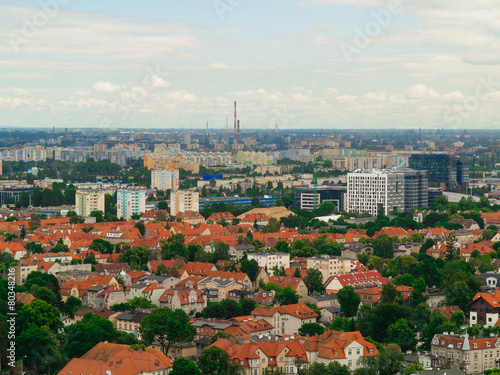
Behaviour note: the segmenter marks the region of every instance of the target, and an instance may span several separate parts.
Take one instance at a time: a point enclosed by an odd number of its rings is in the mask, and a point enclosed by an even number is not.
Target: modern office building
[[[404,196],[405,206],[405,211],[409,211],[413,209],[418,208],[428,207],[428,182],[427,171],[420,171],[408,169],[399,169],[404,172],[405,188]]]
[[[100,211],[105,212],[105,192],[103,191],[89,189],[87,190],[77,190],[75,197],[75,210],[77,214],[84,217],[90,216],[91,211]]]
[[[347,187],[339,185],[324,185],[322,186],[318,186],[316,190],[317,196],[317,206],[319,207],[320,204],[328,201],[334,203],[338,212],[345,210],[345,202],[347,191]],[[303,187],[296,187],[294,194],[294,206],[296,209],[313,210],[314,204],[315,189],[311,186],[305,186]]]
[[[372,170],[358,170],[347,175],[348,184],[347,191],[346,210],[350,212],[367,212],[374,216],[377,214],[377,210],[378,204],[383,204],[385,210],[385,214],[388,215],[390,211],[396,211],[400,212],[404,211],[405,187],[404,172],[387,169],[374,169]]]
[[[166,170],[151,170],[151,188],[161,190],[177,190],[179,187],[179,170],[171,169]]]
[[[199,211],[199,192],[195,191],[181,190],[171,191],[170,198],[170,213],[174,216],[181,212],[195,211],[195,212]]]
[[[146,193],[146,189],[126,189],[122,190],[117,190],[117,215],[119,219],[123,218],[126,220],[130,220],[133,214],[138,213],[145,213]]]
[[[426,170],[428,173],[428,181],[432,184],[442,184],[446,190],[451,190],[459,187],[466,188],[469,180],[469,174],[468,165],[464,164],[457,156],[449,154],[412,154],[409,159],[409,168],[417,170]]]

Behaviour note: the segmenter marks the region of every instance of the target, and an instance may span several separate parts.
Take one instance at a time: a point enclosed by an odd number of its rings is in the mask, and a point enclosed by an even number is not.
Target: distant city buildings
[[[105,193],[102,191],[87,189],[89,190],[77,190],[75,197],[75,210],[77,214],[83,217],[90,216],[91,211],[98,211],[105,212]]]
[[[46,149],[41,146],[37,146],[33,147],[27,147],[20,149],[15,148],[10,150],[5,150],[0,152],[0,159],[7,161],[22,161],[26,162],[35,161],[46,161],[47,155]]]
[[[294,192],[294,208],[299,209],[308,210],[312,211],[314,207],[315,194],[317,194],[316,201],[316,209],[321,203],[328,202],[332,202],[336,207],[336,211],[340,212],[345,209],[345,204],[347,191],[347,187],[341,186],[318,186],[316,190],[313,186],[301,187],[297,187]]]
[[[179,170],[170,169],[168,170],[151,170],[151,188],[161,190],[177,190],[179,187]]]
[[[130,220],[133,214],[145,213],[145,202],[146,200],[145,195],[146,193],[144,189],[126,189],[122,190],[117,190],[117,216],[119,219],[123,218],[126,220]]]
[[[468,166],[455,156],[448,154],[412,154],[409,159],[409,168],[417,170],[426,170],[428,173],[428,179],[429,183],[441,184],[446,190],[450,190],[456,187],[461,187],[466,188],[469,180],[469,171]]]
[[[181,190],[171,191],[170,198],[170,211],[171,215],[175,216],[179,213],[191,211],[199,212],[199,192],[195,191]]]

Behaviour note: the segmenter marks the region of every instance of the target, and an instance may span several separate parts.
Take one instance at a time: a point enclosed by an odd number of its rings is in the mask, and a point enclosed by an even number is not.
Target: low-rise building
[[[272,276],[269,278],[269,282],[278,285],[282,289],[288,286],[289,287],[298,294],[300,298],[306,297],[308,295],[308,291],[307,287],[302,278],[291,277],[283,276]]]
[[[257,375],[264,374],[267,369],[276,370],[284,374],[296,374],[298,371],[298,365],[301,364],[305,365],[309,362],[305,351],[299,340],[276,341],[264,342],[253,342],[242,344],[237,344],[234,339],[219,339],[211,345],[218,347],[228,353],[233,361],[237,362],[243,367],[242,374],[249,375]]]
[[[323,280],[327,280],[331,276],[341,275],[346,274],[351,272],[351,259],[346,257],[322,255],[318,257],[311,257],[307,258],[307,269],[315,269],[320,271],[323,276]]]
[[[352,332],[334,331],[326,331],[322,334],[308,337],[303,344],[305,350],[311,363],[318,362],[328,364],[332,361],[336,361],[343,365],[348,366],[351,370],[362,367],[362,358],[378,356],[378,351],[375,345],[365,340],[359,331]]]
[[[255,259],[260,267],[267,268],[265,269],[270,270],[276,267],[280,268],[282,267],[286,268],[290,268],[290,254],[284,253],[247,253],[247,259],[250,260]]]
[[[271,333],[278,335],[292,335],[297,334],[299,329],[303,324],[316,322],[318,315],[306,305],[302,303],[275,307],[273,308],[259,307],[252,311],[255,320],[261,319],[265,320],[274,327],[274,331]]]
[[[74,358],[58,373],[61,375],[76,374],[85,375],[140,375],[138,374],[151,375],[168,374],[172,368],[172,361],[158,350],[149,348],[141,350],[132,350],[129,345],[123,345],[105,342],[101,342],[85,354],[80,358]]]

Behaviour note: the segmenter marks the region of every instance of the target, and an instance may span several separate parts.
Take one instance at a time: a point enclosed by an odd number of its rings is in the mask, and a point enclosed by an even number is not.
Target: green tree
[[[240,262],[241,268],[241,272],[246,273],[249,277],[252,282],[255,282],[259,271],[259,267],[258,262],[254,259],[250,260],[246,259],[242,259]]]
[[[374,255],[385,259],[392,259],[394,256],[394,252],[393,243],[389,236],[385,234],[380,234],[374,241],[374,248],[373,246]]]
[[[255,207],[259,205],[259,200],[258,198],[254,196],[252,199],[251,204],[252,207]]]
[[[63,310],[65,314],[66,314],[72,318],[74,318],[74,313],[80,309],[81,309],[82,305],[82,301],[79,299],[73,296],[69,296],[65,302],[64,305]]]
[[[417,371],[423,371],[424,369],[423,365],[417,360],[413,360],[411,363],[406,366],[403,370],[403,374],[405,375],[409,375],[414,373]]]
[[[90,243],[89,249],[104,254],[112,254],[114,249],[114,246],[108,241],[98,238],[94,239],[93,239],[91,245]]]
[[[380,303],[390,304],[391,303],[401,303],[402,301],[401,295],[400,293],[392,283],[386,283],[382,288]]]
[[[211,346],[205,349],[204,349],[198,359],[198,367],[201,371],[201,375],[240,375],[240,368],[237,362],[232,361],[228,353],[221,349],[216,346]]]
[[[158,210],[167,210],[169,209],[168,204],[166,201],[159,201],[157,205]]]
[[[262,233],[276,233],[280,232],[281,226],[280,222],[275,218],[271,218],[268,223],[268,224],[263,227],[262,229]]]
[[[95,211],[91,211],[90,214],[91,217],[95,217],[97,223],[103,222],[104,213],[102,211],[96,210]]]
[[[213,262],[216,262],[220,260],[230,260],[231,258],[229,254],[229,245],[221,241],[215,247],[213,254]]]
[[[298,331],[299,335],[303,336],[310,335],[308,336],[313,336],[316,334],[320,335],[324,332],[325,328],[321,325],[316,323],[305,323],[300,327]]]
[[[63,324],[60,318],[60,312],[52,305],[40,299],[37,299],[29,304],[23,306],[20,311],[17,318],[17,327],[20,333],[27,330],[31,323],[39,327],[46,326],[50,328],[50,330],[56,333],[61,328],[63,328]]]
[[[460,329],[461,326],[465,323],[466,319],[465,314],[464,315],[463,311],[455,311],[451,316],[450,321],[454,326],[456,330]]]
[[[276,291],[276,293],[273,302],[283,306],[284,305],[297,304],[299,299],[298,295],[290,286],[286,286],[284,289]]]
[[[139,309],[149,309],[156,308],[156,305],[150,300],[145,297],[133,297],[128,303],[130,307],[132,310]]]
[[[119,261],[129,264],[130,268],[138,270],[143,269],[147,269],[147,263],[150,259],[151,254],[151,250],[143,246],[135,246],[134,248],[126,250],[119,258]]]
[[[450,323],[446,317],[438,310],[434,310],[431,315],[430,322],[423,328],[422,333],[422,339],[423,343],[422,348],[426,350],[430,350],[431,346],[431,342],[433,338],[436,334],[441,334],[444,332],[452,332],[454,328],[452,323]]]
[[[30,291],[33,296],[38,299],[42,300],[56,307],[57,309],[58,301],[54,292],[46,287],[39,287],[39,286],[35,284],[31,287]]]
[[[451,306],[455,305],[459,306],[462,311],[468,311],[469,305],[471,299],[469,295],[471,294],[468,286],[465,281],[457,281],[451,285],[449,292],[445,295],[445,303],[447,306]]]
[[[134,227],[138,229],[141,234],[141,236],[144,236],[146,232],[146,228],[144,224],[144,223],[140,222],[140,221],[135,223]]]
[[[397,344],[401,347],[402,351],[415,350],[417,342],[418,341],[415,335],[414,331],[409,325],[407,319],[401,319],[396,322],[390,325],[387,330],[387,337],[386,341],[388,342]]]
[[[355,316],[359,306],[361,299],[359,294],[355,292],[353,287],[349,285],[342,288],[337,294],[337,299],[340,304],[341,308],[341,312],[347,317],[351,317]]]
[[[20,332],[16,339],[16,347],[18,348],[16,354],[18,358],[24,358],[23,361],[24,366],[34,370],[38,373],[48,373],[48,367],[50,366],[52,371],[60,371],[67,361],[67,358],[61,354],[60,345],[55,333],[51,331],[48,326],[39,326],[31,322],[26,330]]]
[[[195,362],[189,359],[183,358],[185,357],[181,357],[177,359],[173,362],[173,367],[169,374],[172,375],[200,375],[201,373],[200,369],[198,367]]]
[[[34,242],[28,242],[23,246],[32,254],[43,254],[44,252],[44,250],[41,244]]]
[[[68,327],[64,348],[64,352],[71,358],[80,357],[100,342],[107,341],[111,342],[115,340],[116,334],[113,325],[110,321],[95,314],[91,313],[86,313],[83,318],[83,319]]]
[[[143,318],[140,324],[139,330],[143,340],[148,346],[157,341],[160,345],[164,354],[167,355],[171,344],[190,342],[193,340],[196,334],[196,328],[190,324],[188,315],[183,311],[179,309],[174,311],[166,307],[153,310],[150,314]]]
[[[323,284],[323,276],[322,272],[318,270],[313,268],[308,268],[306,274],[303,279],[305,284],[308,289],[308,293],[311,295],[317,294],[321,294],[325,292],[325,288]]]
[[[257,304],[255,300],[248,298],[243,298],[242,300],[241,298],[240,304],[243,317],[244,316],[251,315],[251,312],[255,309]]]
[[[342,365],[336,361],[332,361],[328,364],[318,362],[312,363],[304,374],[307,375],[351,375],[351,369],[346,365]]]

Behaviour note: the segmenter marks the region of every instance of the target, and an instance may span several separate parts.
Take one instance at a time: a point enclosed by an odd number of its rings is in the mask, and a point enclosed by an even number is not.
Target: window
[[[356,354],[359,355],[360,355],[360,351],[359,347],[356,351]]]
[[[352,360],[349,360],[348,362],[348,366],[351,367],[352,367]]]
[[[352,350],[350,349],[348,349],[348,355],[352,355]]]

